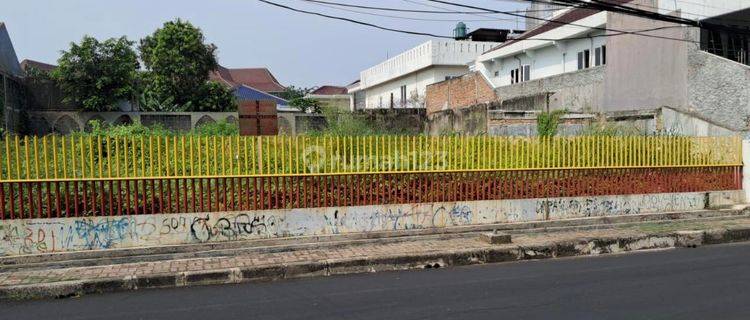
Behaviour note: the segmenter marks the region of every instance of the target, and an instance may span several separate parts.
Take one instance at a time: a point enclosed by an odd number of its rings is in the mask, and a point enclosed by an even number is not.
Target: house
[[[329,107],[341,111],[350,111],[352,103],[351,100],[351,95],[349,95],[347,87],[326,85],[316,88],[304,97],[314,99],[320,102],[323,107]]]
[[[236,87],[239,85],[243,85],[260,90],[269,94],[278,96],[284,93],[286,89],[267,68],[227,68],[219,66],[217,70],[210,73],[210,79],[224,84],[230,87]]]
[[[480,55],[508,39],[514,32],[510,30],[494,29],[481,29],[481,32],[474,34],[461,33],[456,35],[456,40],[430,40],[397,55],[361,72],[358,85],[350,85],[348,92],[355,96],[364,96],[364,109],[393,108],[425,108],[424,102],[426,87],[431,84],[468,73],[470,64]],[[495,42],[481,41],[471,41],[475,38],[480,39],[492,38],[500,41]]]
[[[0,90],[0,128],[7,132],[17,132],[23,130],[23,125],[21,119],[21,112],[24,107],[25,99],[22,80],[24,74],[19,63],[12,43],[6,25],[0,21],[0,76],[2,80]]]
[[[476,58],[473,68],[476,81],[454,79],[448,83],[458,87],[450,99],[465,101],[464,105],[448,105],[453,109],[467,107],[476,100],[461,95],[478,96],[477,86],[493,88],[495,97],[489,107],[489,133],[533,135],[535,114],[545,110],[565,109],[578,117],[602,115],[609,119],[628,121],[646,132],[665,130],[693,135],[718,135],[747,130],[750,117],[750,72],[748,65],[750,34],[723,30],[702,29],[618,13],[579,8],[567,8],[553,14],[550,22],[543,23],[515,38],[494,47]],[[707,5],[679,1],[649,0],[617,0],[616,3],[694,20],[750,29],[750,2],[739,0],[716,0]],[[431,90],[436,93],[427,99],[434,102],[427,111],[441,112],[446,99],[438,96],[439,90]],[[617,34],[623,30],[640,30],[639,34]]]
[[[24,59],[20,64],[21,69],[25,72],[29,72],[33,70],[37,70],[42,72],[49,73],[55,70],[58,67],[55,65],[46,63],[29,59]]]

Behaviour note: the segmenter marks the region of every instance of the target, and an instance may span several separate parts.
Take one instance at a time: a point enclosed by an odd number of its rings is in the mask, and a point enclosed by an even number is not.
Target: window
[[[606,63],[606,46],[602,45],[604,46],[598,47],[595,50],[595,54],[594,61],[595,59],[594,65],[596,66],[605,65]]]
[[[530,79],[530,73],[531,75],[530,69],[530,65],[524,65],[523,68],[523,81],[529,81]]]
[[[524,65],[519,68],[518,68],[511,70],[511,84],[528,81],[530,80],[530,76],[531,72],[530,69],[530,65]]]
[[[590,50],[585,50],[578,53],[578,70],[584,69],[590,67]]]
[[[392,91],[390,94],[390,103],[389,107],[392,108],[394,107],[394,94]]]
[[[499,77],[500,72],[499,71],[495,71],[494,74],[495,77]]]
[[[402,107],[406,105],[407,99],[407,89],[406,85],[404,85],[400,87],[400,104]]]

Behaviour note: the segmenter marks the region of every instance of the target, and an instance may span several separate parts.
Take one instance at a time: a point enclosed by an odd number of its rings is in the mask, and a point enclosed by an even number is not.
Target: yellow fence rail
[[[0,181],[67,179],[230,176],[239,175],[284,175],[394,172],[427,172],[575,168],[681,167],[692,166],[741,166],[741,141],[739,137],[619,137],[589,136],[538,138],[444,136],[324,136],[219,137],[178,136],[118,137],[62,136],[29,137],[8,136],[0,140]]]

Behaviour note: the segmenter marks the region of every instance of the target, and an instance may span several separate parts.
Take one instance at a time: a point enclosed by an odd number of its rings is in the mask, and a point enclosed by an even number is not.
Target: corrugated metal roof
[[[19,77],[24,76],[20,66],[10,38],[5,25],[3,22],[0,22],[0,70],[8,74]]]
[[[240,85],[234,88],[234,92],[235,96],[240,100],[260,100],[275,101],[278,106],[288,106],[288,101],[276,96],[267,93],[258,89],[254,88],[244,85]]]

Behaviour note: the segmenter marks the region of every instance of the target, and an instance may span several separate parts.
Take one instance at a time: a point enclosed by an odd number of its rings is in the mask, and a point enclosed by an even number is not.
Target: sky
[[[3,0],[0,21],[5,22],[19,59],[30,59],[54,64],[62,51],[68,48],[70,42],[78,42],[85,34],[101,39],[124,36],[136,41],[151,33],[166,21],[181,18],[202,29],[207,41],[216,45],[219,63],[228,68],[267,67],[285,85],[308,87],[324,85],[345,85],[357,79],[361,71],[405,50],[430,39],[429,37],[395,33],[326,18],[297,13],[252,0]],[[346,11],[298,0],[270,0],[278,3],[301,9],[350,18],[389,27],[451,36],[457,20],[465,22],[470,30],[478,28],[523,28],[523,21],[509,16],[497,15],[424,14],[381,12],[377,13],[412,18],[450,20],[446,21],[424,21],[375,16]],[[432,6],[439,6],[447,10],[472,11],[422,0],[328,0],[341,3],[426,10],[443,10]],[[455,0],[460,3],[501,10],[516,10],[528,7],[524,1],[500,0]]]

